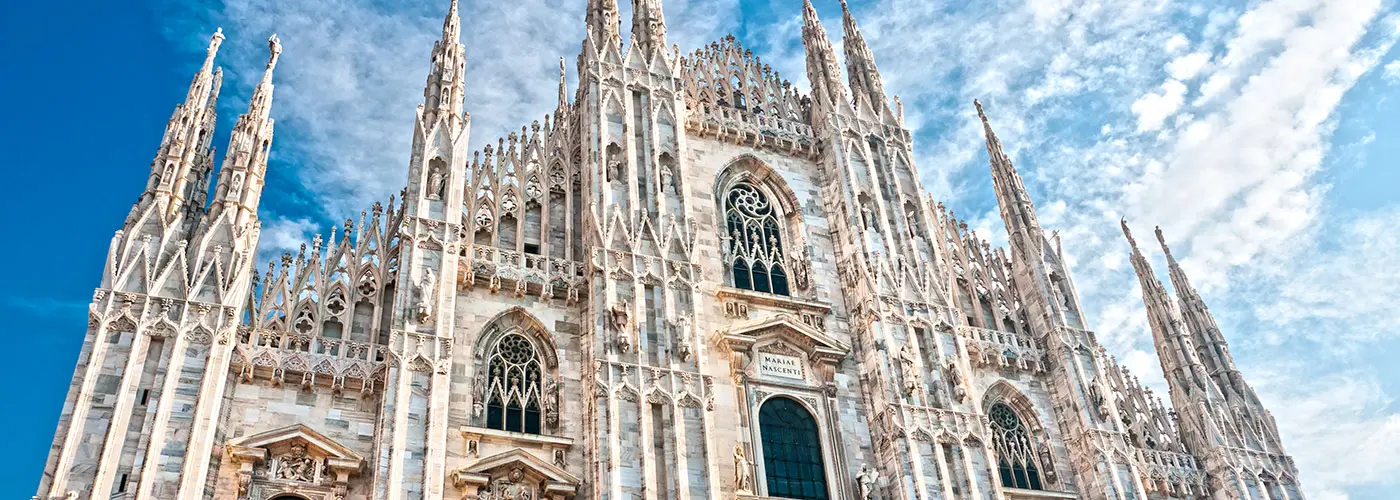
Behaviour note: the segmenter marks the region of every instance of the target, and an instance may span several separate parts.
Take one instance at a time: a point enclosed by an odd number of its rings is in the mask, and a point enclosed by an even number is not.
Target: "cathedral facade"
[[[1157,279],[1124,224],[1169,392],[1170,409],[1104,351],[1089,328],[1058,238],[1041,227],[1022,181],[977,103],[1009,248],[993,249],[922,190],[899,100],[887,97],[872,54],[843,2],[845,78],[812,3],[803,6],[808,94],[797,91],[731,36],[687,54],[668,44],[661,0],[635,0],[630,40],[622,40],[616,0],[589,0],[576,88],[569,92],[561,59],[558,107],[541,119],[471,151],[457,1],[451,1],[415,120],[404,191],[260,270],[255,263],[260,224],[257,212],[273,137],[271,77],[282,47],[274,35],[266,70],[216,169],[212,139],[221,74],[213,63],[223,35],[216,32],[186,97],[169,121],[143,193],[114,237],[91,307],[86,337],[36,499],[387,500],[714,500],[784,498],[807,500],[1302,499],[1296,468],[1284,451],[1273,419],[1237,370],[1219,328],[1166,247],[1175,301]]]

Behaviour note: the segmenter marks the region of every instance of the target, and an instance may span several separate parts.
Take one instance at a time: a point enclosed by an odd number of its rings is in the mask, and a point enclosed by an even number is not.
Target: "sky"
[[[1220,323],[1244,374],[1275,416],[1310,499],[1389,499],[1400,484],[1400,299],[1400,110],[1400,15],[1393,0],[988,0],[852,0],[851,5],[891,93],[902,98],[924,187],[993,243],[1004,244],[973,99],[979,97],[1032,194],[1043,226],[1059,232],[1093,329],[1110,352],[1163,396],[1165,392],[1118,219],[1123,216],[1142,234],[1159,225]],[[448,0],[148,0],[121,2],[0,2],[0,96],[7,96],[0,124],[0,150],[6,151],[0,193],[16,209],[2,257],[9,265],[0,292],[0,315],[13,341],[4,370],[0,427],[9,430],[8,453],[0,454],[0,498],[26,498],[34,493],[83,337],[85,314],[111,236],[142,188],[166,120],[183,95],[216,26],[227,35],[218,59],[226,74],[215,143],[221,150],[263,67],[267,36],[276,31],[285,47],[275,76],[277,133],[262,207],[262,260],[269,260],[397,192],[404,184],[412,121]],[[553,110],[559,57],[568,59],[570,85],[583,32],[583,0],[473,0],[461,5],[474,149]],[[795,84],[805,89],[799,0],[665,0],[670,39],[686,53],[730,33]],[[839,51],[841,30],[838,0],[813,1]],[[1165,264],[1156,248],[1145,248],[1164,281]],[[624,31],[631,13],[623,0]]]

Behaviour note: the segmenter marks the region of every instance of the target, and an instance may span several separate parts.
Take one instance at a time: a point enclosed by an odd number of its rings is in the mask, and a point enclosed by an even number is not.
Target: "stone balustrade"
[[[964,339],[973,361],[979,364],[1037,372],[1044,371],[1043,351],[1030,336],[1015,333],[968,326],[958,326],[957,334]]]
[[[383,345],[265,329],[244,328],[239,331],[239,341],[234,350],[233,364],[244,381],[249,381],[258,376],[266,376],[279,385],[292,376],[305,387],[325,383],[338,390],[344,388],[347,381],[356,381],[361,390],[372,390],[375,381],[382,379],[386,363],[387,347]]]

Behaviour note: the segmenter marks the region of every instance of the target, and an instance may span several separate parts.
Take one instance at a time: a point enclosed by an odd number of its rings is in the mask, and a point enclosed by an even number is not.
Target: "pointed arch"
[[[1004,380],[997,382],[983,394],[983,409],[989,420],[990,439],[1000,480],[1003,487],[1036,490],[1043,490],[1048,479],[1053,480],[1055,476],[1054,465],[1049,453],[1047,440],[1030,400]]]
[[[474,359],[473,423],[478,426],[506,431],[540,434],[546,426],[553,428],[559,423],[559,395],[558,356],[552,335],[539,320],[518,305],[498,314],[486,323],[475,344]]]
[[[792,291],[806,289],[804,269],[792,269],[793,266],[806,265],[802,256],[806,254],[805,242],[800,240],[806,231],[799,200],[785,180],[765,162],[751,154],[742,154],[721,169],[715,182],[716,201],[724,219],[720,236],[730,286],[766,293],[790,296]],[[798,278],[789,282],[789,276]]]

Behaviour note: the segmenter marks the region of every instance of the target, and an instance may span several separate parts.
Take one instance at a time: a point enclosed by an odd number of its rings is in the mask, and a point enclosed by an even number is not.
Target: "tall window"
[[[540,361],[533,344],[521,334],[511,333],[500,338],[489,357],[489,376],[486,391],[486,426],[495,429],[536,434],[540,433],[542,399],[542,374]]]
[[[735,287],[761,292],[789,296],[788,276],[784,264],[783,244],[777,209],[765,193],[753,185],[746,182],[741,182],[734,185],[726,195],[725,208],[729,241],[728,255],[732,260],[730,264]]]
[[[828,496],[820,439],[816,422],[809,412],[794,400],[780,397],[765,402],[759,412],[760,428],[767,487],[767,496],[809,500],[826,500]]]
[[[997,403],[990,406],[989,413],[993,442],[998,462],[998,468],[1003,486],[1014,488],[1037,490],[1043,489],[1039,470],[1035,462],[1035,451],[1026,429],[1017,413],[1004,403]]]

